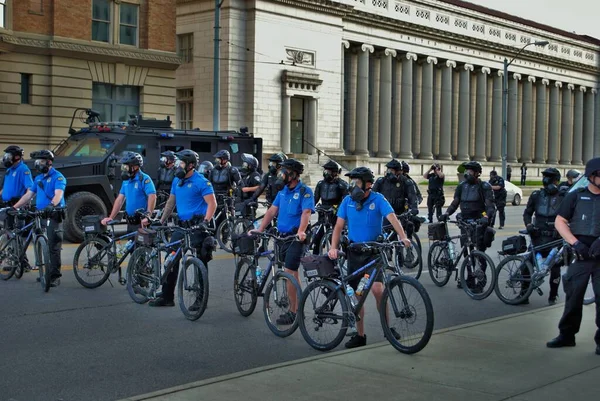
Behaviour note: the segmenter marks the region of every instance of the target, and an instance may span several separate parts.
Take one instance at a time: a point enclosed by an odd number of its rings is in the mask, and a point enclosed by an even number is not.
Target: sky
[[[600,39],[600,0],[543,0],[465,0],[472,3],[477,4],[493,9],[511,14],[568,31],[591,36]]]

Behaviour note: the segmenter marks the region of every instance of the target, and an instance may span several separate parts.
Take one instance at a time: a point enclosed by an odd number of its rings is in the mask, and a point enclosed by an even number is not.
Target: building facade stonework
[[[547,47],[528,46],[509,67],[507,160],[512,165],[528,163],[530,176],[535,176],[550,163],[564,170],[580,166],[600,152],[600,97],[598,93],[600,69],[600,41],[456,0],[437,1],[351,0],[224,0],[221,10],[220,31],[221,128],[234,129],[244,125],[264,140],[265,153],[281,151],[307,156],[322,150],[348,166],[367,165],[380,174],[391,156],[406,160],[420,173],[435,159],[452,166],[467,160],[482,161],[487,172],[501,165],[503,59],[512,59],[525,44],[548,40]],[[212,125],[214,0],[177,0],[177,39],[191,41],[191,55],[177,72],[177,90],[193,89],[193,98],[186,100],[188,109],[193,102],[193,126],[209,130]]]
[[[150,117],[163,118],[175,116],[175,71],[180,63],[176,53],[175,32],[175,0],[36,0],[1,0],[3,11],[0,28],[0,146],[16,143],[24,147],[27,152],[42,147],[52,148],[66,136],[75,108],[93,108],[99,111],[103,120],[126,121],[132,113]],[[82,122],[77,118],[74,126],[81,126]]]

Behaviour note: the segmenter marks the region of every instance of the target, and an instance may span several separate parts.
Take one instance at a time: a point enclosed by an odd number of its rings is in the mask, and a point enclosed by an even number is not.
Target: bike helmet
[[[5,153],[9,153],[13,155],[14,156],[18,156],[16,155],[23,157],[24,155],[24,149],[16,145],[10,145],[12,146],[8,146],[4,151]]]
[[[375,179],[373,172],[367,167],[358,167],[344,175],[351,178],[358,178],[362,180],[364,182],[369,182],[374,183]]]
[[[498,175],[496,170],[492,170],[490,173],[490,177],[496,177]]]
[[[254,170],[256,170],[258,167],[258,160],[252,155],[247,153],[243,153],[241,157],[242,161],[243,162],[247,163],[250,168]]]
[[[54,153],[49,150],[45,149],[43,150],[35,151],[30,153],[31,160],[32,159],[41,159],[54,161]]]
[[[406,173],[410,172],[410,166],[407,162],[403,161],[401,163],[402,168],[401,168],[403,172],[407,172]]]
[[[475,161],[469,161],[471,162],[467,162],[464,166],[465,170],[471,170],[476,172],[480,174],[482,173],[482,167],[480,163]]]
[[[221,159],[228,161],[230,160],[230,155],[229,151],[225,150],[221,150],[217,152],[213,157]]]
[[[290,158],[284,161],[281,164],[282,167],[287,169],[288,170],[293,171],[301,175],[304,171],[304,164],[301,162],[295,159]]]
[[[214,167],[212,163],[209,161],[205,161],[199,164],[198,171],[199,173],[204,175],[207,179]]]
[[[386,166],[387,168],[396,170],[400,171],[402,169],[402,165],[401,162],[395,159],[393,159],[387,163]]]
[[[572,169],[566,173],[566,177],[571,179],[576,180],[581,174],[582,173],[578,170]]]
[[[339,175],[342,171],[342,167],[336,162],[332,160],[331,160],[322,166],[324,168],[322,169],[333,171],[338,173]]]
[[[198,166],[199,160],[199,154],[194,151],[189,149],[185,149],[176,153],[175,155],[179,160],[184,162],[187,164],[191,164],[195,167]]]
[[[549,177],[559,181],[561,179],[561,175],[558,169],[554,168],[546,168],[542,173],[543,176],[545,177]]]
[[[161,156],[167,158],[169,160],[174,161],[174,160],[176,157],[174,152],[172,151],[166,151],[161,153]]]
[[[590,178],[590,176],[595,175],[600,175],[600,174],[595,174],[600,171],[600,157],[595,157],[597,158],[590,159],[586,164],[585,172],[584,173],[585,177]]]
[[[280,153],[273,154],[268,160],[272,162],[281,163],[283,163],[286,159],[287,161],[287,157],[284,153],[280,152]]]
[[[142,167],[144,163],[142,157],[139,153],[135,152],[126,152],[122,157],[120,163],[123,164],[133,166],[137,166]]]

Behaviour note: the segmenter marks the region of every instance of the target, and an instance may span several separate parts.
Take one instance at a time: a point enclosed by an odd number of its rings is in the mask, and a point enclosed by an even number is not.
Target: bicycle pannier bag
[[[334,261],[325,255],[309,255],[301,259],[305,276],[310,279],[319,277],[324,278],[338,275],[335,265]]]
[[[155,244],[157,237],[157,231],[146,228],[139,228],[136,234],[136,240],[137,244],[143,245],[146,246],[151,246]]]
[[[506,255],[516,255],[521,253],[526,252],[527,248],[526,238],[521,235],[513,236],[508,238],[502,242],[502,253]]]
[[[240,235],[232,235],[233,249],[233,253],[241,255],[253,255],[256,251],[256,240],[255,238],[244,233]]]
[[[428,236],[430,240],[436,241],[440,241],[444,239],[446,235],[446,231],[445,224],[444,222],[439,222],[437,223],[433,223],[429,225],[428,226]]]
[[[88,215],[82,217],[81,222],[82,220],[82,228],[85,234],[98,234],[102,233],[106,231],[106,226],[102,225],[100,216],[96,215]]]

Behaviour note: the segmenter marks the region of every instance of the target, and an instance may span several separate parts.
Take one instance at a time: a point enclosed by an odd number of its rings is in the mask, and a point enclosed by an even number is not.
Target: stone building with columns
[[[244,125],[264,140],[265,153],[282,150],[315,162],[321,150],[347,166],[368,165],[380,174],[391,156],[408,161],[419,174],[436,159],[448,167],[469,159],[483,162],[486,172],[501,165],[503,58],[511,59],[528,42],[549,41],[547,47],[528,46],[509,67],[507,161],[513,165],[527,163],[531,177],[550,164],[563,170],[584,165],[586,160],[600,153],[600,39],[579,35],[458,0],[330,0],[225,0],[221,9],[220,31],[221,77],[221,129],[234,129]],[[207,129],[212,128],[212,109],[214,0],[177,0],[177,30],[180,55],[187,58],[177,72],[179,123]]]

